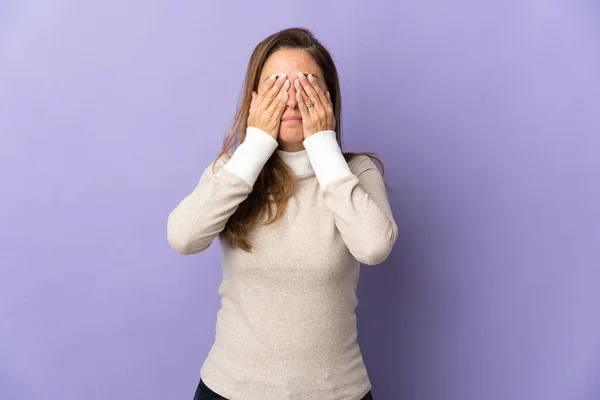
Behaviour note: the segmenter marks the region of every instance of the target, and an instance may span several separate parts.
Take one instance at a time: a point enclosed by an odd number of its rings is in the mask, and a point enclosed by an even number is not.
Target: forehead
[[[283,72],[290,76],[295,76],[299,71],[307,74],[311,73],[321,76],[322,72],[318,65],[309,53],[304,50],[298,49],[282,49],[275,52],[268,58],[263,67],[261,75],[261,80],[274,73],[277,74]]]

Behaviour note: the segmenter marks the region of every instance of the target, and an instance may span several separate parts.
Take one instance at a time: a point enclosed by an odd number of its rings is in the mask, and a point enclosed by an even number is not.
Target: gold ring
[[[314,104],[313,103],[309,103],[305,106],[307,106],[307,109],[314,106]]]

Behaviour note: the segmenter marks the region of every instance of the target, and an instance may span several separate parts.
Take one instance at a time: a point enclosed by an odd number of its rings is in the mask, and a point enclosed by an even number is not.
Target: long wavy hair
[[[252,98],[252,90],[257,91],[263,67],[268,58],[276,51],[282,49],[301,49],[310,54],[323,72],[326,86],[330,93],[336,120],[336,137],[341,149],[341,120],[342,104],[337,69],[329,52],[314,36],[310,30],[299,27],[282,30],[267,37],[256,46],[251,55],[243,85],[243,89],[238,107],[224,140],[222,149],[212,165],[213,174],[217,162],[223,155],[231,156],[234,150],[245,138],[250,105]],[[219,234],[220,240],[231,247],[238,247],[249,253],[252,249],[248,232],[259,223],[264,213],[269,216],[264,224],[269,224],[278,220],[285,210],[287,200],[293,195],[297,180],[292,170],[274,153],[267,162],[260,173],[249,196],[242,202],[226,224],[225,228]],[[371,152],[360,153],[342,152],[347,162],[360,155],[367,155],[379,165],[383,177],[385,172],[383,162]],[[277,209],[274,213],[271,207],[273,203]],[[386,189],[391,190],[389,186],[385,183]]]

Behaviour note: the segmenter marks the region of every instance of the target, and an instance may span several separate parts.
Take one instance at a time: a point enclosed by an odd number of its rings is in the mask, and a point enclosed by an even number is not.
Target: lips
[[[287,118],[283,118],[282,121],[301,120],[303,119],[300,117],[285,117]]]

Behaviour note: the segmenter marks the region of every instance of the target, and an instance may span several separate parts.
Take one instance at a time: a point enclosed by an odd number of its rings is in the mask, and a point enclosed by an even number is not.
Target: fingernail
[[[285,86],[287,86],[291,83],[289,82],[291,81],[287,80],[286,79]]]
[[[298,75],[300,77],[304,76],[303,75],[302,72],[299,72]]]
[[[313,78],[312,74],[309,74],[308,77],[309,79]]]
[[[275,79],[276,75],[274,74],[273,74],[268,78],[272,80],[273,79]]]

